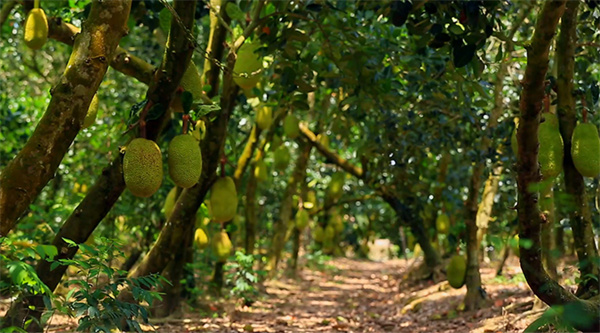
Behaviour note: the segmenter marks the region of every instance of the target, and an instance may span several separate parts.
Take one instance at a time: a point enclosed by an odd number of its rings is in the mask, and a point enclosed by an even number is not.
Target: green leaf
[[[167,34],[170,30],[172,16],[171,12],[166,8],[164,8],[160,11],[159,16],[159,25],[162,30]]]
[[[228,2],[225,9],[228,16],[233,19],[240,21],[245,21],[245,14],[235,3],[229,2]]]
[[[475,45],[468,44],[466,45],[455,46],[453,49],[453,60],[455,68],[461,68],[468,64],[472,59],[475,54],[476,49]]]
[[[61,239],[71,247],[77,246],[77,242],[76,244],[74,241],[64,238]]]

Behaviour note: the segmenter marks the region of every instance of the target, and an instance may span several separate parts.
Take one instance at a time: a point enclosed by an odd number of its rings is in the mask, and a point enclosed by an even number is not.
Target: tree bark
[[[77,35],[68,65],[59,82],[50,91],[52,98],[47,109],[32,135],[17,156],[5,167],[0,176],[0,237],[6,236],[45,186],[53,177],[66,152],[80,129],[92,99],[100,84],[121,38],[126,32],[126,24],[131,5],[131,0],[111,0],[113,1],[94,2],[89,15],[80,34]]]
[[[571,138],[577,121],[576,117],[575,100],[573,94],[573,80],[575,61],[574,56],[577,37],[576,33],[578,0],[567,4],[561,23],[561,32],[558,39],[556,53],[558,69],[557,87],[558,101],[558,114],[560,130],[564,144],[564,154],[563,165],[566,191],[571,200],[571,204],[567,206],[573,232],[575,249],[580,264],[579,268],[582,278],[576,294],[580,295],[587,291],[592,291],[592,295],[598,293],[598,280],[600,274],[597,262],[598,252],[594,240],[591,211],[588,202],[583,178],[574,166],[571,154]]]
[[[593,301],[581,300],[560,285],[548,275],[543,266],[540,237],[541,219],[538,203],[538,194],[534,191],[530,190],[531,186],[541,181],[538,159],[538,130],[544,95],[544,82],[548,67],[548,57],[550,44],[555,33],[559,20],[565,9],[565,1],[546,1],[538,17],[532,43],[527,52],[527,63],[521,96],[520,106],[521,116],[517,133],[518,149],[518,202],[517,206],[520,231],[520,239],[528,239],[532,243],[530,247],[520,246],[520,256],[521,267],[528,283],[532,290],[542,301],[551,306],[559,305],[571,307],[582,316],[589,318],[590,322],[569,322],[572,326],[579,330],[587,332],[600,332],[600,315],[598,298]]]

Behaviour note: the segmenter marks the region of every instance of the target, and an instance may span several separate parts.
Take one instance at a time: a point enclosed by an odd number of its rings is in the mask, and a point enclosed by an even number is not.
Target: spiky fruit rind
[[[308,225],[309,221],[309,215],[307,211],[303,209],[301,209],[296,213],[295,220],[295,225],[297,229],[302,230]]]
[[[163,177],[162,156],[159,147],[153,141],[142,138],[136,138],[127,145],[123,161],[123,173],[126,186],[133,195],[140,197],[148,197],[155,193],[160,187]]]
[[[89,127],[94,124],[97,116],[99,105],[99,101],[97,95],[94,95],[87,112],[86,117],[85,117],[82,125],[82,129],[85,129]]]
[[[598,130],[594,124],[590,123],[581,123],[575,127],[573,132],[571,152],[574,165],[580,174],[585,177],[597,177],[600,173],[600,139]]]
[[[258,161],[257,162],[254,171],[254,175],[257,180],[257,181],[262,182],[266,181],[268,178],[268,172],[266,163],[262,159]]]
[[[211,244],[213,251],[219,262],[225,262],[228,258],[231,252],[232,248],[232,244],[228,235],[225,231],[220,231],[213,236]]]
[[[299,120],[292,114],[288,114],[284,120],[284,133],[288,138],[293,139],[297,138],[298,137],[300,133],[299,126]]]
[[[184,74],[181,80],[180,84],[184,89],[192,94],[194,100],[199,100],[202,98],[203,90],[201,76],[197,68],[194,63],[190,61],[189,65]]]
[[[551,114],[545,114],[546,121],[540,124],[538,133],[538,137],[540,144],[538,155],[538,159],[542,176],[545,179],[553,178],[559,175],[562,171],[564,150],[563,141],[558,128],[555,124],[556,115]]]
[[[194,235],[194,245],[199,249],[205,249],[208,244],[208,238],[205,232],[202,228],[197,228]]]
[[[259,55],[254,52],[260,48],[260,44],[256,42],[251,43],[244,43],[237,52],[237,59],[234,66],[234,82],[243,89],[251,89],[257,84],[260,79],[260,74],[262,67],[262,61]]]
[[[285,170],[288,166],[290,162],[290,154],[288,149],[286,146],[282,145],[275,150],[274,155],[274,167],[279,170]]]
[[[176,185],[183,188],[189,188],[195,185],[198,181],[200,177],[202,169],[202,154],[197,140],[191,135],[182,134],[174,137],[171,141],[168,148],[168,163],[170,176]]]
[[[444,213],[437,215],[436,222],[436,227],[439,234],[448,234],[450,225],[450,221],[448,215]]]
[[[454,255],[450,260],[446,270],[448,281],[451,287],[458,289],[462,287],[465,283],[467,263],[465,257],[460,255]]]
[[[271,125],[273,120],[272,115],[272,109],[269,107],[262,107],[257,110],[256,119],[257,124],[260,129],[263,130],[267,130]]]
[[[237,192],[234,181],[231,177],[220,177],[213,185],[211,189],[210,202],[213,221],[219,223],[226,222],[234,218],[237,213],[237,207],[238,203]]]
[[[24,42],[29,48],[33,50],[37,50],[41,48],[46,42],[48,37],[48,24],[46,16],[44,11],[40,8],[31,9],[27,17],[25,25],[25,29]]]
[[[169,219],[173,211],[176,202],[177,196],[177,187],[173,187],[169,192],[165,200],[163,208],[164,212],[166,218]]]

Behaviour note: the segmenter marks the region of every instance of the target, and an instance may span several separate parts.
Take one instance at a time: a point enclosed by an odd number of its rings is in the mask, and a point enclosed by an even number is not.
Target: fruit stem
[[[34,0],[34,8],[40,8],[40,4],[41,0]]]
[[[585,97],[582,93],[581,98],[581,103],[583,108],[582,113],[582,122],[585,123],[587,122],[587,113],[588,115],[586,100],[585,101]]]
[[[183,122],[183,134],[187,134],[188,130],[190,116],[186,114],[182,116]]]
[[[140,137],[142,138],[146,138],[146,122],[144,120],[140,120],[139,124],[140,128]]]
[[[546,94],[544,97],[544,108],[543,113],[549,113],[550,111],[550,101],[549,94]]]
[[[224,155],[222,155],[220,163],[221,163],[221,177],[225,177],[226,176],[225,171],[225,167],[227,160],[226,156]]]

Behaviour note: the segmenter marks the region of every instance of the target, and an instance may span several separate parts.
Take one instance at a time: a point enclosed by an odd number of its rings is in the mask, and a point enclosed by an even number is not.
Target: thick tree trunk
[[[561,32],[557,44],[558,77],[557,81],[558,91],[558,113],[560,129],[564,144],[564,156],[563,163],[566,191],[572,200],[572,205],[568,206],[575,248],[579,261],[579,267],[582,278],[578,290],[578,296],[590,290],[592,295],[597,294],[600,275],[597,258],[598,253],[594,239],[594,234],[592,226],[591,212],[586,195],[584,180],[574,166],[571,154],[571,140],[573,131],[576,125],[576,117],[575,102],[573,94],[574,56],[577,37],[576,33],[577,13],[579,1],[569,2],[561,23]]]
[[[126,32],[126,24],[131,6],[131,0],[115,0],[111,1],[95,2],[80,34],[77,35],[68,65],[58,84],[51,89],[52,98],[47,109],[32,135],[19,153],[0,173],[0,237],[6,236],[26,210],[52,178],[69,147],[79,131],[91,102],[108,68],[108,59],[112,59],[116,48],[121,38]]]
[[[496,166],[491,172],[485,184],[481,201],[478,208],[476,224],[478,228],[477,235],[477,244],[482,244],[484,237],[487,233],[489,222],[492,216],[492,214],[494,199],[497,193],[500,175],[502,171],[502,166]],[[481,262],[484,258],[486,250],[482,248],[480,251],[480,260]]]
[[[556,280],[558,277],[556,261],[556,258],[554,254],[554,242],[553,233],[555,222],[554,190],[552,186],[541,193],[540,208],[545,216],[546,221],[542,226],[541,234],[542,256],[544,262],[544,266],[551,278]]]
[[[301,242],[301,231],[296,228],[295,227],[292,235],[293,245],[292,253],[291,268],[292,274],[296,274],[298,262],[300,248]]]

